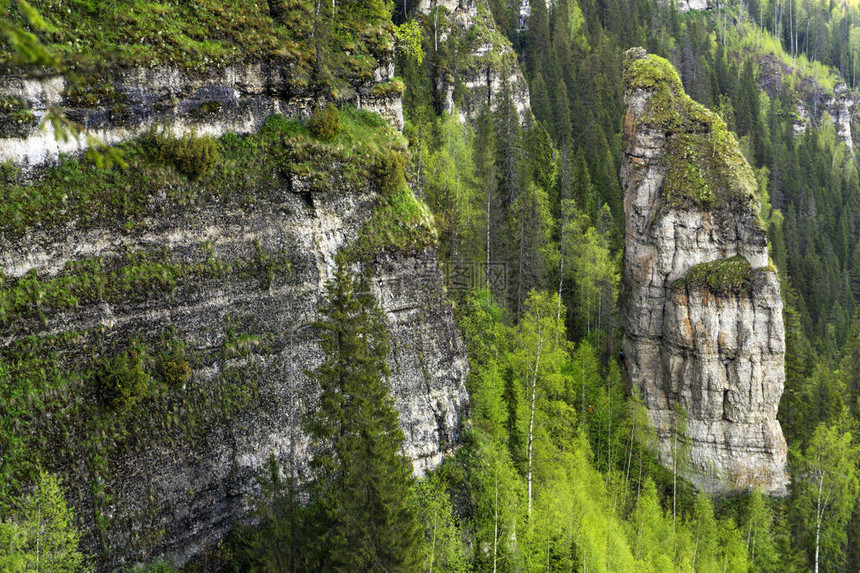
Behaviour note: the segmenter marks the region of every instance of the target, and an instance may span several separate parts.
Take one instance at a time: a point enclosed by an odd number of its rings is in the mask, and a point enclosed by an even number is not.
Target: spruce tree
[[[336,571],[414,571],[418,543],[416,518],[411,501],[411,467],[401,453],[403,436],[385,378],[388,373],[386,358],[389,351],[388,337],[380,312],[364,278],[357,281],[339,264],[334,277],[327,285],[327,299],[321,307],[322,320],[318,322],[325,359],[312,375],[321,386],[319,407],[304,420],[311,443],[313,481],[310,492],[314,525],[317,532],[319,570]]]

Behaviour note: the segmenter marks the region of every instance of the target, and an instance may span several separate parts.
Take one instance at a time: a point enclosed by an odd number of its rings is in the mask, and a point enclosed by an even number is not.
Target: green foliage
[[[723,295],[732,294],[750,294],[753,286],[754,272],[746,258],[740,254],[730,258],[701,263],[690,268],[684,278],[676,280],[672,285],[673,289],[706,289],[714,294]]]
[[[423,529],[423,540],[419,559],[420,571],[438,571],[448,573],[465,573],[469,571],[468,562],[468,553],[450,497],[435,473],[416,483],[415,490],[416,516]]]
[[[572,354],[558,316],[556,295],[533,294],[518,325],[507,325],[505,315],[482,293],[468,300],[460,321],[470,353],[470,388],[473,420],[458,456],[440,470],[451,495],[468,519],[463,530],[477,549],[472,557],[473,570],[536,571],[582,569],[605,571],[746,571],[748,547],[733,515],[720,514],[706,495],[690,500],[679,494],[676,520],[671,513],[671,478],[652,455],[656,436],[647,414],[635,397],[625,404],[616,368],[604,369],[594,348],[584,340]],[[764,539],[766,518],[758,508],[749,528]],[[530,465],[528,452],[534,387],[533,455]],[[523,435],[515,449],[510,448],[514,431]],[[505,378],[509,376],[514,389],[507,392]],[[534,482],[529,496],[529,474]]]
[[[255,260],[244,263],[227,263],[211,256],[199,263],[173,263],[170,251],[164,250],[160,252],[127,252],[120,260],[112,260],[99,257],[68,262],[60,275],[44,279],[34,270],[17,279],[4,281],[4,288],[0,288],[0,320],[7,323],[20,319],[38,318],[43,321],[54,312],[70,309],[101,300],[111,302],[139,300],[143,297],[172,292],[177,286],[191,281],[223,276],[231,272],[259,272],[261,255],[270,258],[285,265],[281,254],[262,253]]]
[[[153,157],[158,161],[174,165],[178,171],[193,180],[199,179],[210,171],[221,159],[216,143],[211,137],[197,137],[194,133],[186,134],[178,138],[167,135],[153,133],[144,137],[143,144],[151,148]]]
[[[707,207],[748,208],[753,205],[757,213],[757,184],[751,168],[739,150],[737,139],[719,116],[709,111],[686,95],[677,73],[668,60],[632,50],[625,55],[625,91],[648,89],[654,92],[647,100],[646,109],[638,119],[639,126],[652,126],[667,130],[668,134],[663,161],[666,167],[666,176],[663,184],[662,199],[668,207],[702,206]],[[636,130],[638,126],[626,125],[625,130]]]
[[[437,227],[444,240],[443,255],[452,260],[459,260],[470,254],[470,250],[479,239],[480,210],[474,178],[471,129],[458,122],[456,111],[439,118],[433,126],[439,135],[434,150],[427,158],[427,175],[424,184],[428,205],[435,215]]]
[[[271,454],[265,465],[259,471],[256,477],[261,489],[254,499],[254,514],[259,524],[240,526],[232,532],[227,544],[229,559],[227,570],[239,572],[254,571],[305,571],[314,561],[307,548],[309,541],[305,536],[304,522],[311,517],[297,499],[298,489],[293,475],[283,477],[276,455]]]
[[[393,151],[386,154],[382,154],[374,168],[374,176],[378,186],[381,195],[386,198],[390,198],[403,189],[405,182],[405,159],[403,153]]]
[[[815,569],[838,570],[844,563],[847,534],[845,527],[853,510],[860,485],[857,473],[857,448],[851,430],[847,431],[835,424],[831,425],[820,424],[816,429],[805,450],[794,467],[797,482],[795,498],[797,510],[803,518],[799,523],[803,528],[810,553],[810,562],[815,564]]]
[[[146,395],[151,381],[149,374],[144,369],[144,356],[141,349],[133,347],[109,358],[103,359],[98,369],[97,379],[102,399],[112,408],[120,412],[125,412]]]
[[[318,138],[324,141],[331,141],[341,132],[340,115],[338,109],[332,102],[315,110],[308,121],[308,126],[313,134]]]
[[[425,55],[422,46],[422,30],[417,21],[411,20],[397,26],[394,26],[393,33],[397,43],[397,48],[408,58],[420,65],[423,61]]]
[[[48,230],[73,221],[84,228],[100,223],[132,226],[157,213],[161,215],[218,200],[219,204],[246,206],[270,195],[272,190],[289,185],[288,180],[295,177],[307,183],[312,191],[326,191],[347,187],[358,189],[374,182],[374,167],[384,154],[405,150],[405,139],[376,113],[344,107],[340,112],[342,130],[332,142],[319,142],[300,121],[273,115],[258,134],[242,138],[230,133],[217,141],[189,136],[175,139],[153,133],[119,146],[128,164],[128,169],[110,169],[71,159],[44,170],[40,177],[25,182],[13,177],[3,182],[0,203],[0,233],[17,238],[38,223]],[[154,196],[152,189],[162,189],[164,197]],[[165,163],[176,166],[177,170],[164,168]]]
[[[337,92],[372,79],[372,70],[395,48],[389,6],[380,0],[369,2],[342,1],[335,4],[308,0],[274,0],[262,3],[246,0],[225,4],[216,0],[173,1],[160,3],[119,0],[104,2],[84,0],[59,4],[48,0],[32,0],[33,12],[11,13],[5,18],[7,47],[3,58],[6,63],[41,62],[44,51],[34,35],[23,27],[40,30],[47,49],[61,57],[67,64],[88,74],[112,66],[177,66],[186,70],[205,72],[212,68],[252,61],[275,61],[291,70],[288,80],[293,89],[307,89],[315,79],[327,78],[326,84],[317,86]],[[31,14],[39,13],[44,19],[43,26],[34,26]]]
[[[8,0],[0,4],[0,33],[8,49],[5,60],[7,64],[53,67],[59,66],[59,60],[52,50],[45,46],[33,31],[44,32],[50,28],[38,10],[25,0]],[[17,10],[11,11],[10,4],[14,5]]]
[[[310,438],[311,464],[314,480],[310,487],[313,537],[319,568],[325,570],[367,570],[412,571],[418,559],[418,531],[414,505],[411,499],[411,466],[401,453],[403,437],[385,379],[388,373],[386,358],[390,349],[386,330],[379,310],[363,281],[356,282],[340,264],[327,287],[327,299],[321,309],[322,319],[317,325],[321,332],[321,345],[326,358],[312,374],[321,387],[319,407],[305,417],[303,424]]]
[[[55,476],[42,470],[38,473],[35,488],[21,501],[19,509],[0,519],[0,571],[61,571],[65,573],[76,573],[90,570],[84,555],[79,551],[79,535],[75,527],[73,512],[67,507],[63,489]]]
[[[423,249],[435,246],[438,236],[434,219],[430,211],[423,201],[419,200],[406,183],[404,171],[404,158],[402,153],[393,151],[380,155],[373,169],[375,183],[380,193],[370,219],[361,231],[359,238],[348,250],[348,257],[362,257],[388,250],[406,251]]]
[[[158,366],[159,372],[163,380],[169,387],[176,388],[184,387],[192,373],[191,367],[186,355],[186,345],[179,341],[170,339],[158,356]]]

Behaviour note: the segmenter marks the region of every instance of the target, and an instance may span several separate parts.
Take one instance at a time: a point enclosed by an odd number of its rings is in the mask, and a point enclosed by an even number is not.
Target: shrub
[[[171,387],[180,387],[184,385],[191,376],[192,370],[186,355],[184,344],[176,341],[171,341],[161,353],[159,359],[159,372],[163,381]]]
[[[405,158],[403,154],[395,151],[390,151],[381,155],[374,166],[374,179],[379,186],[380,193],[384,196],[393,196],[405,183]]]
[[[157,160],[174,165],[179,172],[194,180],[198,179],[204,175],[221,160],[216,141],[209,137],[198,137],[193,133],[184,135],[180,138],[158,134],[152,134],[147,138],[153,157]]]
[[[150,375],[145,371],[142,351],[135,347],[112,357],[103,359],[98,372],[98,381],[100,393],[106,405],[121,412],[126,411],[141,399],[147,392],[150,381]]]
[[[308,125],[314,135],[320,139],[326,141],[331,141],[340,133],[341,129],[340,114],[337,108],[334,104],[330,103],[324,107],[316,109],[309,120]]]

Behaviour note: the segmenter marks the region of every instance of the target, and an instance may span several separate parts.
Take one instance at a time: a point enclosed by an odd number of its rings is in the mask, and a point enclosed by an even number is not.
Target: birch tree
[[[846,541],[846,526],[853,510],[858,489],[858,482],[856,462],[857,449],[851,431],[842,431],[838,425],[819,424],[800,460],[796,474],[799,482],[797,498],[802,514],[807,517],[801,521],[807,529],[807,533],[813,540],[814,553],[812,557],[813,570],[817,573],[821,570],[839,570],[844,556],[843,548]]]
[[[526,456],[527,514],[531,516],[533,500],[535,438],[544,419],[539,411],[544,400],[551,394],[559,394],[564,386],[560,369],[567,356],[564,346],[565,339],[563,322],[557,318],[557,294],[532,292],[525,304],[525,313],[519,325],[512,362],[517,376],[522,383],[527,410]]]

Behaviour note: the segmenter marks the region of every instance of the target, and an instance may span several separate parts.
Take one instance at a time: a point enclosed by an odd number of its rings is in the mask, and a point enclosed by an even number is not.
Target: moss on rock
[[[130,227],[150,216],[213,202],[235,205],[249,205],[273,190],[287,187],[296,180],[303,182],[310,191],[360,190],[375,185],[374,168],[381,157],[392,151],[406,152],[406,140],[379,115],[368,111],[345,107],[339,111],[341,130],[329,141],[320,140],[303,122],[277,115],[269,118],[259,134],[243,137],[230,133],[217,140],[189,136],[177,139],[149,134],[119,146],[128,165],[127,169],[103,169],[83,160],[69,159],[41,170],[38,177],[22,181],[11,168],[0,171],[0,237],[17,238],[36,225],[47,230],[73,221],[80,227],[109,224],[124,224]]]
[[[750,294],[753,286],[754,271],[747,259],[739,255],[730,258],[701,263],[690,268],[684,278],[676,280],[672,285],[673,289],[684,289],[691,290],[706,289],[712,293],[720,295],[733,294]]]
[[[664,153],[662,159],[666,169],[661,198],[664,208],[708,208],[751,209],[757,213],[757,185],[754,174],[740,150],[738,141],[719,116],[693,100],[686,94],[676,71],[668,60],[647,53],[639,47],[625,53],[624,70],[625,91],[629,96],[639,92],[646,92],[646,103],[644,111],[629,119],[633,130],[647,129],[663,131],[666,136]]]

